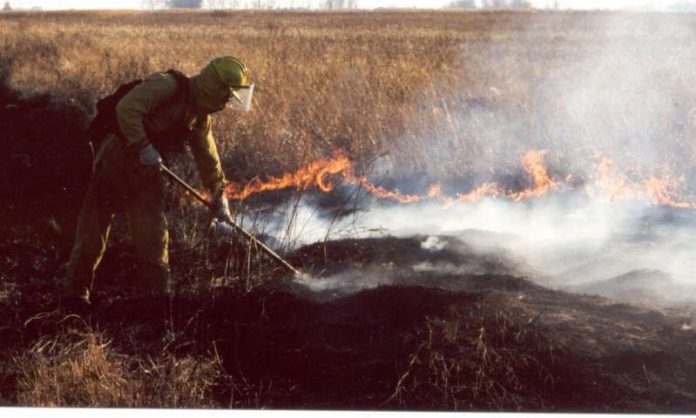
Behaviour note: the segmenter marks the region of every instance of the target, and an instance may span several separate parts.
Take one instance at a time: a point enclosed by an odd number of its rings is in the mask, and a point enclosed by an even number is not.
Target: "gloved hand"
[[[224,187],[219,190],[215,192],[214,208],[214,214],[217,219],[221,221],[228,222],[232,222],[232,216],[229,207],[229,203],[224,191]]]
[[[148,145],[140,150],[139,155],[139,161],[141,165],[148,166],[154,166],[158,165],[162,163],[162,159],[159,153],[152,144],[148,144]]]

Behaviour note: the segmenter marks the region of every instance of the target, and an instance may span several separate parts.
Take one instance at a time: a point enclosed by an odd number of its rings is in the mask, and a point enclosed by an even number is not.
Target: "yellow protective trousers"
[[[88,299],[93,285],[95,273],[105,251],[114,214],[122,211],[126,214],[133,247],[138,262],[138,279],[142,285],[142,291],[148,293],[165,293],[168,289],[170,278],[168,259],[168,229],[164,209],[164,178],[158,167],[150,167],[139,164],[137,155],[127,150],[123,141],[114,135],[108,135],[102,142],[94,161],[94,170],[79,217],[75,241],[67,267],[66,293],[70,296],[81,297]]]

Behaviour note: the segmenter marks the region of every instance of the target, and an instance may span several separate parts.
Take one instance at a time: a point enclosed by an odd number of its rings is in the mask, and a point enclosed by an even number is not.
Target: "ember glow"
[[[696,207],[696,201],[690,202],[680,199],[678,192],[680,182],[667,175],[660,177],[648,176],[643,178],[616,171],[612,158],[605,156],[598,156],[598,162],[595,167],[593,179],[588,183],[579,186],[573,183],[574,174],[567,174],[564,178],[555,179],[550,175],[546,161],[549,150],[530,150],[522,157],[521,164],[530,181],[528,187],[521,190],[510,190],[495,182],[485,182],[464,193],[449,195],[444,193],[442,183],[434,183],[425,190],[423,194],[406,194],[397,189],[391,190],[372,182],[364,175],[356,175],[353,164],[342,151],[335,151],[331,158],[325,158],[313,161],[296,171],[278,176],[257,177],[245,183],[229,182],[226,187],[228,199],[243,200],[252,195],[264,192],[292,188],[302,191],[314,188],[324,192],[330,192],[335,186],[334,181],[341,179],[343,184],[360,186],[377,198],[389,200],[407,204],[429,200],[441,202],[445,208],[463,202],[472,202],[487,198],[492,199],[501,198],[513,201],[522,201],[541,197],[555,191],[580,191],[596,199],[612,202],[631,200],[648,201],[655,205],[682,208]]]

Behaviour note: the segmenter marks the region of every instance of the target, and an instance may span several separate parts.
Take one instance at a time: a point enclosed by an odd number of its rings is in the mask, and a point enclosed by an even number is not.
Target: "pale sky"
[[[12,7],[16,9],[26,9],[34,7],[39,7],[45,10],[66,9],[136,9],[141,7],[142,0],[9,0]],[[660,10],[669,5],[673,1],[665,0],[558,0],[559,6],[563,8],[584,9],[617,9],[628,8],[633,9],[648,8]],[[440,7],[451,2],[451,0],[358,0],[359,7],[368,9],[380,7],[402,7],[435,8]],[[318,1],[306,0],[278,0],[273,3],[280,5],[291,3],[297,5],[305,3],[316,4]],[[543,7],[552,5],[555,0],[530,0],[535,7]],[[685,2],[696,3],[696,0],[673,0],[684,4]],[[0,0],[3,4],[6,0]]]

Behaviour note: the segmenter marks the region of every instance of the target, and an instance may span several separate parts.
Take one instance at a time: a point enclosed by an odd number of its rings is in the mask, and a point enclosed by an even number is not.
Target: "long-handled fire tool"
[[[212,228],[225,235],[232,235],[238,232],[248,240],[259,246],[265,253],[288,269],[297,277],[303,277],[304,275],[301,271],[294,267],[287,261],[265,244],[231,220],[221,221],[217,219],[213,219],[212,224]],[[160,164],[161,168],[163,172],[211,210],[215,210],[214,206],[198,192],[163,164]]]

